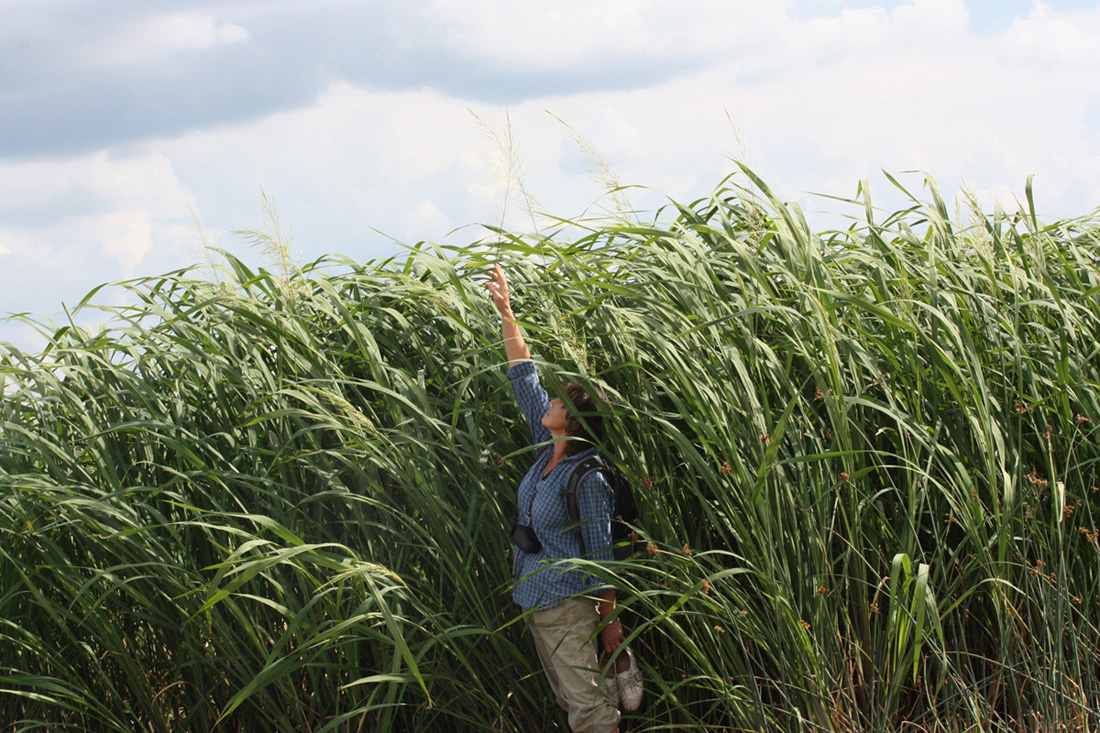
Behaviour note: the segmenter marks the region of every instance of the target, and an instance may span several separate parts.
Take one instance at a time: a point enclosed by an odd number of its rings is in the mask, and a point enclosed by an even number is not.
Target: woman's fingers
[[[505,274],[499,264],[495,264],[492,275],[493,279],[486,284],[489,291],[498,309],[507,308],[510,304],[510,295]]]
[[[505,274],[503,270],[499,264],[494,264],[494,276],[497,286],[505,293],[507,293],[508,286]]]

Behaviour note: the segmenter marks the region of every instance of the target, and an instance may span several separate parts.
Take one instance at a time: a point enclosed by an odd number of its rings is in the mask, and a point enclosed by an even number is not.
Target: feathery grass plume
[[[221,262],[220,251],[216,245],[216,239],[213,239],[211,234],[202,223],[198,211],[192,206],[188,206],[188,216],[191,230],[195,238],[197,251],[205,267],[209,277],[216,282],[221,282]]]
[[[543,216],[544,208],[528,190],[524,183],[525,167],[520,153],[518,141],[514,135],[510,118],[510,114],[506,112],[504,125],[498,127],[488,117],[469,110],[488,141],[492,144],[495,152],[493,159],[497,177],[504,185],[502,207],[499,225],[500,230],[505,229],[514,190],[520,195],[522,209],[531,222],[533,232],[540,232],[539,217]]]
[[[637,213],[627,197],[620,176],[612,169],[595,144],[577,128],[556,115],[546,112],[564,126],[577,146],[582,158],[590,168],[590,177],[604,190],[604,194],[611,198],[611,206],[605,208],[611,221],[627,226],[637,223]]]
[[[1095,426],[1100,413],[1100,218],[1040,222],[1029,185],[1023,210],[952,220],[933,182],[901,212],[875,212],[865,185],[838,206],[857,213],[848,229],[817,233],[747,168],[748,190],[725,180],[711,197],[672,205],[651,224],[581,223],[569,237],[501,233],[496,258],[508,267],[518,314],[551,386],[577,378],[610,394],[608,443],[638,490],[640,554],[599,569],[621,589],[620,612],[648,682],[648,705],[628,722],[630,730],[1048,730],[1097,728],[1100,579],[1100,446]],[[363,265],[334,257],[273,274],[226,255],[227,289],[186,271],[126,282],[138,305],[97,306],[98,289],[76,310],[99,307],[114,317],[104,331],[48,327],[49,346],[39,355],[0,349],[0,717],[14,729],[178,730],[187,729],[521,731],[562,725],[509,591],[508,534],[516,485],[533,456],[504,372],[498,320],[481,284],[491,258],[484,248],[420,244],[403,258]],[[284,283],[297,295],[285,308]]]
[[[732,149],[728,152],[726,157],[736,166],[745,165],[752,167],[753,163],[753,154],[747,143],[740,127],[736,122],[727,108],[725,114],[728,123],[733,145]]]
[[[283,230],[274,201],[261,189],[261,209],[265,218],[259,227],[235,230],[234,234],[242,237],[247,242],[260,250],[265,259],[276,266],[279,277],[277,283],[288,300],[292,302],[297,293],[296,284],[301,273],[301,267],[291,250],[292,233]]]

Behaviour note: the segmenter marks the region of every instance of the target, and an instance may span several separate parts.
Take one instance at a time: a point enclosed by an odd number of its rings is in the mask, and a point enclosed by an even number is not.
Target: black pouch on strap
[[[512,527],[511,538],[513,543],[521,550],[528,553],[538,553],[542,548],[541,543],[531,526],[517,524]]]

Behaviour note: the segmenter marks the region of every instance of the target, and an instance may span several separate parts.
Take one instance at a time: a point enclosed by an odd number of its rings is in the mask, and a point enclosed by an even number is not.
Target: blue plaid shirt
[[[581,557],[584,551],[574,525],[569,522],[560,494],[579,461],[597,451],[594,447],[563,459],[547,476],[543,476],[552,452],[547,446],[540,454],[520,483],[517,496],[518,523],[531,525],[543,546],[539,553],[527,553],[513,546],[515,584],[513,590],[513,601],[526,609],[545,609],[553,607],[572,596],[595,593],[607,589],[607,585],[595,577],[556,561]],[[586,559],[604,561],[612,559],[611,514],[614,498],[612,489],[600,472],[589,474],[578,489],[578,505],[585,548],[601,548],[587,553]],[[551,433],[540,422],[551,404],[538,378],[537,367],[533,361],[522,361],[508,370],[518,404],[525,414],[535,445],[551,440]]]

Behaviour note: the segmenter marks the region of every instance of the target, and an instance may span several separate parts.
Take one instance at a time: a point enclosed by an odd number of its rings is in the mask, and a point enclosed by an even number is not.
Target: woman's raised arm
[[[492,275],[493,279],[486,285],[493,299],[494,304],[502,318],[502,333],[509,367],[526,360],[530,360],[531,354],[524,340],[518,323],[515,318],[511,307],[509,290],[506,277],[500,265],[496,263]]]

